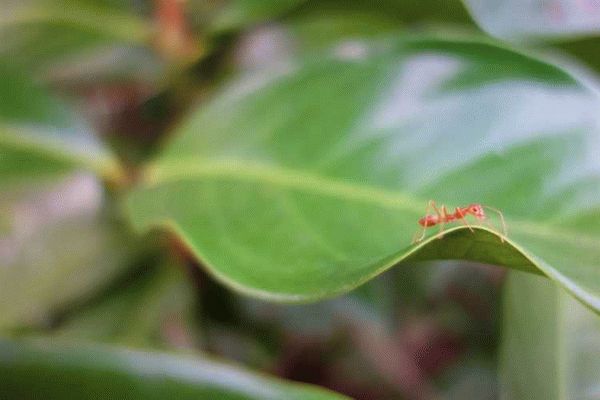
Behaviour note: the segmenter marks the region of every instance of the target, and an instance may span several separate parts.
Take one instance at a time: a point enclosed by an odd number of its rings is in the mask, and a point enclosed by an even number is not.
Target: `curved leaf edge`
[[[405,248],[376,262],[379,266],[370,273],[351,283],[333,291],[317,292],[307,295],[267,291],[248,286],[235,280],[220,272],[202,252],[193,244],[191,238],[172,220],[166,219],[151,223],[143,227],[133,227],[139,233],[153,231],[160,231],[167,232],[180,240],[182,245],[194,256],[204,270],[217,281],[230,288],[244,295],[268,301],[293,304],[302,304],[315,302],[343,295],[353,290],[392,268],[397,266],[406,265],[412,262],[452,260],[457,258],[430,258],[426,256],[427,248],[433,243],[442,242],[457,234],[464,233],[473,234],[468,227],[460,226],[446,229],[443,239],[433,235],[416,244]],[[521,267],[497,265],[506,268],[519,270],[544,276],[554,281],[576,299],[596,313],[600,315],[600,299],[592,295],[547,264],[541,259],[533,255],[509,238],[485,226],[471,225],[475,231],[484,232],[497,238],[499,245],[511,246],[518,256],[528,261],[529,265]]]

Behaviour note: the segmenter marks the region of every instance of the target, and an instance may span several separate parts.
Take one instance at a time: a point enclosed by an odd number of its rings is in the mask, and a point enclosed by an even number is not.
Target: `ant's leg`
[[[465,217],[465,215],[457,208],[455,212],[455,214],[460,221],[466,226],[468,227],[470,231],[474,233],[474,230],[470,223],[469,223]]]
[[[442,205],[441,209],[441,213],[439,210],[438,213],[438,217],[440,222],[439,227],[439,232],[436,238],[439,239],[443,238],[444,234],[444,230],[446,223],[448,214],[447,209],[445,205]]]
[[[458,219],[466,226],[468,227],[471,232],[475,232],[474,231],[473,227],[469,223],[464,216],[460,216]]]
[[[432,207],[436,213],[436,214],[440,220],[444,220],[442,219],[446,216],[444,214],[445,206],[442,206],[442,211],[434,204],[436,203],[432,201],[431,204]]]
[[[491,210],[497,213],[500,218],[503,230],[503,236],[506,237],[507,237],[507,228],[505,220],[503,215],[501,211],[495,208],[488,206],[483,206],[483,207]],[[504,241],[504,239],[501,235],[501,239],[503,243]]]
[[[412,239],[411,244],[414,244],[420,242],[424,238],[427,226],[422,226],[422,228],[416,232]],[[425,216],[428,215],[431,205],[433,202],[433,200],[430,200],[427,205],[425,211]]]
[[[413,237],[411,244],[415,244],[421,241],[422,241],[425,236],[425,233],[426,227],[422,227],[422,229],[418,230]]]
[[[414,244],[420,242],[425,236],[427,226],[423,226],[421,230],[416,232],[411,243]],[[432,200],[430,200],[427,205],[425,212],[426,217],[428,215],[431,208],[433,208],[437,211],[437,207],[435,206],[435,202]]]
[[[459,216],[459,221],[460,219],[462,223],[468,227],[471,232],[474,232],[474,230],[472,226],[465,217],[467,216],[459,211],[459,209],[457,213],[455,214]]]

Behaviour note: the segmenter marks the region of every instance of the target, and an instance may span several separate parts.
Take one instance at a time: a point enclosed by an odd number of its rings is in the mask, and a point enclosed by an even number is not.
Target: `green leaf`
[[[597,2],[591,1],[556,0],[463,0],[473,17],[481,27],[493,35],[507,39],[560,38],[589,35],[597,35],[600,31],[600,6]]]
[[[93,134],[83,121],[79,119],[58,100],[50,96],[27,77],[4,64],[0,63],[0,138],[0,187],[28,182],[32,179],[53,177],[77,168],[87,168],[105,177],[115,176],[118,172],[116,162],[107,150]]]
[[[122,348],[86,345],[68,345],[52,341],[20,341],[0,340],[0,398],[7,399],[46,398],[61,399],[112,399],[116,398],[139,399],[181,399],[282,400],[322,400],[345,399],[346,397],[307,385],[286,382],[264,376],[256,375],[230,365],[203,358],[165,353],[136,351]]]
[[[515,52],[489,44],[455,39],[408,38],[393,42],[362,43],[361,51],[351,56],[330,55],[295,68],[285,76],[262,84],[244,82],[231,87],[192,117],[148,172],[145,182],[129,197],[128,208],[133,223],[140,229],[161,226],[177,233],[207,268],[224,283],[247,293],[271,299],[307,301],[348,291],[404,260],[461,259],[483,262],[544,274],[596,310],[600,310],[600,236],[599,177],[597,96],[558,68]],[[456,226],[440,241],[432,236],[415,247],[410,244],[429,198],[455,207],[477,202],[501,209],[507,218],[509,240],[502,243],[496,232],[479,227],[475,233]],[[491,222],[499,228],[496,216]]]
[[[535,277],[522,274],[511,274],[506,285],[504,306],[505,310],[504,323],[507,328],[504,332],[502,351],[502,363],[503,393],[505,399],[596,399],[600,391],[598,384],[600,377],[600,319],[594,314],[564,293],[559,287],[552,282]]]

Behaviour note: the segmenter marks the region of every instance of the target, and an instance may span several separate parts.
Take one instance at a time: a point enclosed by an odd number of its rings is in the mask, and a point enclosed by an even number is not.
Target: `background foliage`
[[[443,0],[321,1],[232,0],[228,1],[7,0],[0,21],[0,195],[0,398],[200,398],[263,399],[436,399],[440,398],[591,399],[598,396],[600,348],[600,120],[598,116],[597,47],[600,5],[590,0],[498,1]],[[441,241],[432,235],[416,246],[410,242],[429,198],[452,207],[479,202],[502,209],[508,224],[508,240],[499,237],[499,220],[492,215],[492,227],[451,227]]]

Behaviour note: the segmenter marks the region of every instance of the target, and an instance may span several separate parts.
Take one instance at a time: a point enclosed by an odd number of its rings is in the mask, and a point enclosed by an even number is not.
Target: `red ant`
[[[413,244],[421,241],[425,237],[426,229],[439,224],[440,231],[437,237],[439,238],[443,237],[444,228],[445,224],[455,221],[460,221],[468,227],[473,232],[475,232],[465,217],[470,214],[493,229],[487,220],[484,208],[490,209],[498,214],[501,220],[504,234],[500,236],[502,242],[504,242],[504,238],[507,234],[506,224],[502,213],[497,209],[479,204],[471,204],[465,207],[456,207],[453,213],[448,213],[446,206],[437,207],[434,201],[430,200],[426,209],[426,215],[419,219],[418,223],[423,227],[421,233],[417,232],[412,242]],[[435,210],[435,214],[428,214],[431,209]]]

